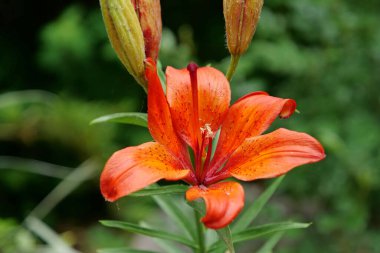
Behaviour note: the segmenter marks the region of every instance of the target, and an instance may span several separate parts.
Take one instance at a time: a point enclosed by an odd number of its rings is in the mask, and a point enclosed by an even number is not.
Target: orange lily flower
[[[309,135],[285,129],[279,129],[271,133],[261,135],[277,117],[286,118],[295,112],[296,104],[294,100],[274,97],[264,92],[254,92],[239,99],[230,107],[230,90],[229,83],[221,72],[211,67],[199,67],[191,62],[186,69],[177,70],[169,66],[166,70],[167,90],[165,95],[158,77],[155,62],[150,58],[146,62],[146,77],[148,81],[148,128],[155,142],[148,142],[135,147],[129,147],[115,152],[106,164],[101,176],[101,192],[107,200],[112,201],[136,191],[162,179],[171,180],[182,180],[193,186],[186,193],[186,198],[189,202],[199,198],[204,198],[207,213],[201,220],[208,228],[217,229],[227,226],[239,213],[244,205],[244,191],[242,186],[234,181],[221,181],[230,177],[246,181],[251,181],[256,179],[277,177],[300,165],[317,162],[325,157],[324,149],[318,141]],[[220,128],[220,135],[214,154],[212,152],[215,134]],[[194,160],[192,164],[188,148],[192,149]]]

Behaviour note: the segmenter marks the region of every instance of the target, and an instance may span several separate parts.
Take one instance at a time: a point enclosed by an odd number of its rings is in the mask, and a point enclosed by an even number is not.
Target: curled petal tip
[[[102,175],[100,182],[100,186],[101,194],[102,194],[106,201],[113,202],[119,198],[119,195],[115,187],[112,186],[112,181],[103,176]]]
[[[280,113],[279,117],[284,119],[288,118],[295,112],[297,104],[296,104],[295,100],[291,99],[287,99],[287,100],[283,107],[281,112]]]

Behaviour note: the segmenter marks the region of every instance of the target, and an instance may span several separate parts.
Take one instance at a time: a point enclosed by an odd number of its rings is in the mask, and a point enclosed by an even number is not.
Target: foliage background
[[[97,220],[118,217],[130,221],[151,220],[160,215],[151,200],[126,198],[115,204],[106,203],[99,194],[98,178],[105,160],[116,150],[129,145],[136,145],[150,139],[149,134],[144,128],[110,124],[89,126],[90,120],[108,113],[146,110],[145,94],[123,68],[114,54],[105,34],[97,1],[45,1],[1,0],[0,6],[0,252],[52,252],[50,247],[58,247],[60,240],[82,252],[95,252],[96,248],[137,244],[141,239],[99,226]],[[250,91],[265,90],[274,95],[295,98],[301,113],[287,120],[277,121],[276,125],[310,133],[322,142],[326,149],[327,158],[322,162],[295,170],[287,176],[280,188],[257,222],[290,219],[314,223],[308,230],[288,233],[276,248],[276,252],[367,252],[380,252],[380,167],[380,91],[380,38],[379,21],[380,2],[373,0],[354,1],[303,0],[281,1],[266,1],[259,26],[250,49],[242,58],[232,84],[234,99]],[[224,40],[224,25],[221,1],[185,0],[181,1],[162,1],[163,23],[165,27],[160,54],[162,64],[183,68],[191,59],[202,66],[209,63],[222,70],[226,69],[229,59]],[[268,183],[261,181],[246,185],[248,199],[254,199]],[[46,225],[55,238],[49,245],[40,233]],[[245,247],[249,253],[261,243],[256,242]],[[40,223],[31,223],[30,216],[39,218]],[[51,192],[60,183],[58,190]]]

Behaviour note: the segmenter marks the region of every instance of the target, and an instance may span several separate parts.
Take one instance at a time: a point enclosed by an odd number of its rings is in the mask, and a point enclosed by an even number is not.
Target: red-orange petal
[[[201,220],[205,225],[207,227],[213,229],[219,229],[224,227],[231,223],[234,219],[240,212],[244,205],[244,189],[239,183],[235,182],[221,182],[212,185],[206,188],[205,186],[194,186],[186,192],[186,198],[189,202],[199,198],[203,198],[205,202],[206,208],[206,214]]]
[[[185,69],[180,70],[169,67],[166,70],[167,84],[167,97],[173,119],[174,124],[178,133],[186,142],[190,146],[195,150],[198,133],[194,133],[193,129],[195,129],[194,124],[198,124],[197,132],[206,124],[210,125],[212,131],[216,131],[225,117],[229,106],[231,94],[229,84],[223,73],[211,67],[202,67],[197,69],[199,114],[199,123],[193,123],[193,116],[194,110],[193,105],[191,84],[189,71]]]
[[[154,142],[149,142],[138,146],[125,148],[114,153],[107,162],[100,178],[100,185],[101,191],[106,200],[110,201],[114,201],[119,198],[141,189],[161,179],[172,180],[179,180],[184,178],[188,175],[189,171],[188,169],[182,167],[181,163],[161,144]]]
[[[248,181],[263,178],[272,178],[283,174],[296,167],[304,164],[313,163],[322,160],[325,156],[324,150],[319,142],[308,134],[292,131],[285,129],[279,129],[271,133],[264,135],[247,139],[236,151],[230,158],[226,164],[224,169],[229,171],[232,176],[241,180]]]
[[[150,57],[146,61],[146,68],[145,72],[148,83],[148,128],[153,138],[158,142],[163,145],[175,156],[179,157],[186,167],[190,167],[190,163],[187,151],[185,145],[176,133],[173,126],[171,113],[157,73],[156,64]]]
[[[291,99],[286,99],[270,96],[263,92],[255,92],[241,98],[230,108],[226,117],[222,124],[222,127],[220,136],[211,167],[213,171],[217,170],[229,157],[244,141],[247,138],[259,135],[265,131],[278,116],[285,118],[289,117],[295,110],[296,106],[296,102]]]

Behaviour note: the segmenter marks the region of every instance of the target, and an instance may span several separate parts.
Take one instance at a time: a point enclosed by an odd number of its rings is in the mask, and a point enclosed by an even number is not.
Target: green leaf
[[[244,209],[244,210],[232,227],[232,230],[234,234],[243,230],[247,228],[257,216],[268,201],[284,178],[286,176],[282,176],[280,177],[279,177],[271,184],[269,188],[264,191],[265,192],[261,194],[258,199]]]
[[[166,253],[182,253],[183,251],[183,250],[178,248],[173,242],[166,240],[158,238],[152,238],[153,241]],[[154,229],[154,227],[150,225],[145,222],[140,222],[139,224],[144,227],[152,229]]]
[[[145,113],[128,112],[125,112],[121,113],[116,113],[102,116],[91,121],[89,125],[107,122],[121,123],[126,124],[136,125],[144,127],[147,127],[147,114]]]
[[[229,227],[230,226],[224,227],[226,228],[216,230],[217,233],[220,238],[225,244],[227,248],[229,253],[235,253],[235,252],[232,239],[231,231]]]
[[[160,186],[154,185],[156,186],[149,187],[141,190],[129,195],[129,196],[140,197],[145,196],[160,195],[167,194],[184,193],[188,188],[188,186],[184,185],[174,185],[164,186]]]
[[[128,248],[111,248],[107,249],[103,249],[97,250],[97,253],[158,253],[160,252],[148,251],[144,250],[140,250]]]
[[[165,231],[150,229],[133,224],[128,222],[109,220],[102,220],[101,223],[105,226],[122,229],[132,233],[136,233],[152,237],[170,240],[175,241],[192,248],[197,248],[197,245],[196,245],[191,241],[181,236],[176,234],[172,234]]]
[[[240,242],[255,239],[255,238],[285,230],[296,229],[305,228],[309,227],[311,223],[304,223],[286,222],[282,222],[280,223],[275,223],[267,224],[260,226],[249,228],[243,231],[233,235],[233,241],[236,242]]]
[[[46,91],[40,90],[23,90],[21,91],[16,91],[8,92],[1,94],[0,95],[0,110],[5,109],[8,107],[13,106],[22,105],[32,103],[37,103],[41,104],[50,105],[58,100],[58,96],[52,93]]]
[[[176,225],[180,226],[186,233],[189,237],[195,240],[196,239],[196,235],[194,223],[191,222],[188,216],[184,210],[183,211],[184,208],[179,206],[179,202],[173,201],[173,199],[163,195],[158,196],[158,195],[154,196],[153,197],[154,201],[158,204],[163,211],[174,221]]]
[[[162,64],[158,59],[157,64],[157,72],[163,89],[164,93],[166,93],[166,77],[164,72],[162,68]]]
[[[285,232],[279,232],[275,234],[271,237],[271,238],[264,243],[264,245],[255,253],[273,253],[273,249],[282,237],[284,233]]]
[[[279,223],[275,223],[267,224],[250,228],[236,234],[233,234],[232,239],[233,239],[233,243],[236,243],[250,240],[282,231],[293,229],[307,228],[311,224],[309,223],[302,223],[286,222],[283,222]],[[220,242],[216,242],[210,247],[210,251],[214,251],[222,247],[224,245]]]

